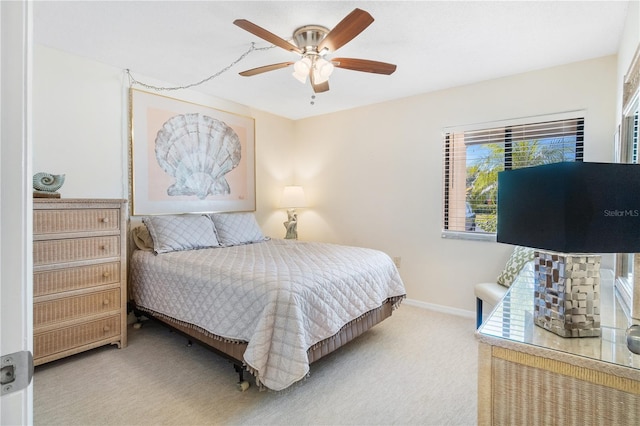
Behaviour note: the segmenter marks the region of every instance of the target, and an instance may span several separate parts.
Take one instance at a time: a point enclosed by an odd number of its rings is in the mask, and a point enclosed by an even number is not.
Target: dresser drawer
[[[34,210],[33,223],[33,233],[37,235],[80,232],[91,231],[113,231],[119,229],[120,217],[120,211],[117,209],[75,209],[71,210]]]
[[[77,296],[67,297],[41,302],[34,303],[33,314],[34,328],[34,332],[38,332],[37,328],[57,323],[63,321],[67,321],[120,309],[120,288],[106,290]]]
[[[107,318],[96,320],[73,326],[57,329],[49,332],[38,334],[34,334],[34,359],[37,363],[38,358],[49,356],[60,352],[114,337],[119,335],[121,326],[119,314]]]
[[[104,237],[98,237],[67,239],[35,241],[34,240],[33,247],[34,254],[33,259],[34,266],[53,264],[84,260],[87,260],[120,256],[120,236],[106,236]]]
[[[33,287],[34,297],[87,288],[116,283],[120,281],[120,262],[111,262],[86,266],[44,271],[34,273],[33,282]]]

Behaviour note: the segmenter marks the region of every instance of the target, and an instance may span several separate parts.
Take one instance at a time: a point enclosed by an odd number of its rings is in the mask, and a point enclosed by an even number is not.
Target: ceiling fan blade
[[[382,74],[389,75],[396,71],[396,65],[388,63],[363,59],[347,58],[332,58],[331,61],[335,67],[364,72]]]
[[[312,84],[312,86],[315,94],[316,93],[320,93],[325,92],[329,90],[329,85],[327,80],[326,82],[318,84]]]
[[[329,90],[329,86],[328,81],[327,81],[320,83],[316,83],[315,80],[314,73],[312,72],[309,74],[310,82],[314,91],[314,93],[320,93],[325,92]]]
[[[263,66],[247,70],[239,73],[242,76],[251,76],[287,67],[294,64],[294,62],[285,62]]]
[[[286,50],[295,52],[301,54],[303,53],[302,50],[293,44],[285,40],[263,28],[247,20],[243,19],[236,19],[233,23],[243,29],[269,42]]]
[[[322,41],[318,44],[318,51],[320,51],[324,48],[328,48],[332,53],[353,39],[372,23],[374,19],[369,13],[363,10],[356,8],[333,28]]]

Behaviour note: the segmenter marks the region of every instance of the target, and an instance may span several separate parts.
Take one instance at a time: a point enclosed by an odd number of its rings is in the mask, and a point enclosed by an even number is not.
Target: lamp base
[[[601,255],[573,254],[545,251],[535,251],[535,264],[534,323],[539,326],[562,337],[589,337],[600,336],[600,267]]]
[[[288,216],[288,220],[285,222],[283,224],[286,230],[285,239],[298,239],[297,228],[297,214],[295,209],[287,209]]]

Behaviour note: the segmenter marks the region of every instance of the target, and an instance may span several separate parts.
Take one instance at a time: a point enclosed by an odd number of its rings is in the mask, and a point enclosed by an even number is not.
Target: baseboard
[[[407,298],[401,303],[420,308],[438,312],[445,313],[467,318],[475,319],[476,315],[475,311],[470,311],[451,307],[447,306],[429,303]]]

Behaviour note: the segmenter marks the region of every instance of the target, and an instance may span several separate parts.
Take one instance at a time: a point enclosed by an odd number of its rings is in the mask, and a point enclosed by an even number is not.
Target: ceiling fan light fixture
[[[299,73],[302,74],[308,74],[312,64],[311,60],[307,57],[303,57],[294,64],[294,70]]]
[[[292,74],[293,77],[302,83],[305,84],[307,79],[308,74],[302,74],[296,71],[295,70]]]
[[[292,75],[299,81],[304,84],[310,71],[312,63],[308,57],[304,57],[296,62],[295,61],[294,67],[294,71]]]
[[[329,77],[332,73],[334,69],[334,65],[330,62],[322,58],[318,58],[315,62],[313,69],[314,75],[314,81],[317,83],[323,83],[328,81]]]

